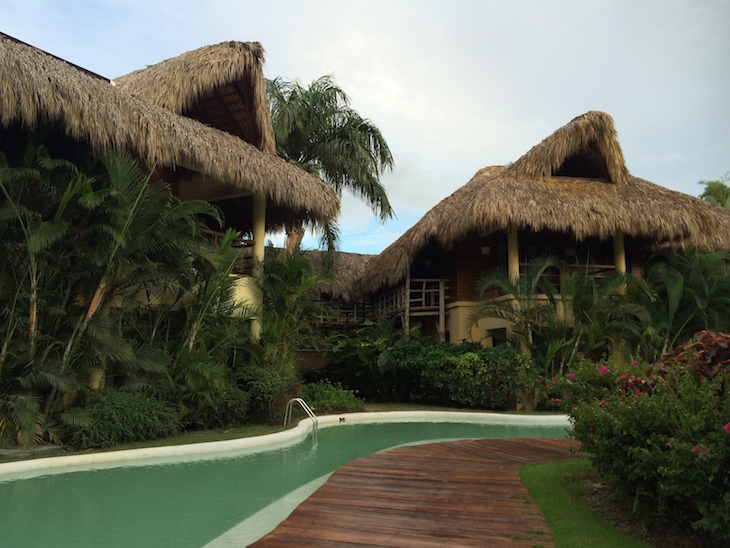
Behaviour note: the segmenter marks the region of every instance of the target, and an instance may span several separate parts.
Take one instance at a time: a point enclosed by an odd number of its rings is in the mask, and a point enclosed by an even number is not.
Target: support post
[[[613,240],[614,256],[615,268],[617,273],[621,274],[625,274],[627,270],[624,238],[622,231],[617,231],[614,235]]]
[[[263,297],[258,283],[263,275],[263,265],[265,250],[265,221],[266,199],[265,195],[261,194],[254,194],[252,201],[252,213],[254,245],[253,246],[253,267],[252,274],[254,279],[253,296],[253,305],[260,306],[263,302]],[[251,330],[252,338],[259,339],[261,334],[261,326],[259,320],[255,318],[252,321]]]
[[[439,280],[439,322],[438,326],[439,338],[441,341],[445,341],[445,284],[444,280]]]
[[[410,265],[407,270],[405,284],[405,308],[403,318],[403,322],[404,336],[407,340],[409,338],[410,328],[410,296],[411,274]]]
[[[514,284],[519,278],[519,261],[518,238],[518,229],[514,226],[510,226],[508,229],[508,270],[510,279]]]

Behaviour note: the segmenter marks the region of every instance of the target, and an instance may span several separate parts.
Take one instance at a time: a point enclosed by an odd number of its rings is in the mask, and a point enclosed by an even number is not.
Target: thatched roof
[[[339,201],[335,193],[321,180],[271,154],[265,153],[238,137],[161,107],[112,85],[109,81],[26,44],[0,33],[0,127],[18,124],[31,129],[43,124],[60,124],[68,137],[99,151],[109,148],[121,153],[128,153],[154,164],[170,168],[183,167],[251,193],[266,195],[268,202],[288,208],[293,217],[318,220],[332,219],[339,213]],[[264,137],[263,148],[269,148]]]
[[[631,175],[627,170],[611,117],[602,112],[588,112],[559,129],[510,166],[495,166],[482,169],[465,185],[431,209],[421,220],[371,262],[363,276],[362,286],[367,292],[399,283],[419,252],[433,240],[448,249],[457,241],[478,230],[515,227],[539,232],[545,230],[567,233],[579,240],[592,236],[607,240],[620,230],[625,236],[645,238],[653,247],[693,245],[711,250],[730,249],[730,211],[688,195],[670,190]]]
[[[311,261],[316,273],[328,280],[317,288],[321,294],[328,295],[334,300],[348,302],[358,298],[360,292],[357,286],[359,280],[366,268],[368,262],[376,257],[375,255],[344,252],[337,252],[331,272],[327,271],[325,260],[326,252],[314,250],[304,252],[305,256]]]
[[[203,47],[114,79],[113,83],[122,90],[175,113],[190,117],[239,137],[267,152],[275,154],[275,144],[262,66],[264,59],[264,49],[259,42],[238,42],[230,41]]]

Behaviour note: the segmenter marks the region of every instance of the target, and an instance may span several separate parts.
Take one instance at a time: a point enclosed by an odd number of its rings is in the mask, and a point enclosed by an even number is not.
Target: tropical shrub
[[[84,426],[68,426],[69,444],[81,449],[110,447],[125,442],[149,440],[175,435],[179,429],[178,409],[145,393],[111,389],[101,389],[90,394],[86,409],[90,419]]]
[[[557,375],[544,380],[544,388],[541,392],[540,402],[544,408],[569,412],[578,404],[589,403],[603,400],[612,394],[616,389],[616,379],[619,375],[637,373],[641,368],[636,360],[627,365],[622,364],[621,360],[609,358],[596,363],[585,359],[581,360],[572,371]]]
[[[600,400],[582,401],[572,409],[574,432],[598,472],[634,498],[635,509],[656,525],[690,528],[719,542],[730,543],[730,404],[729,335],[701,332],[685,345],[676,349],[648,368],[613,374],[615,390]]]
[[[225,389],[216,399],[214,406],[202,416],[203,420],[202,425],[206,429],[224,428],[244,424],[248,422],[250,401],[250,394],[232,384]]]
[[[519,367],[530,361],[526,355],[517,353],[510,347],[503,345],[498,347],[469,352],[450,357],[445,361],[423,370],[422,375],[422,385],[426,385],[428,391],[434,394],[439,394],[442,401],[462,406],[492,409],[504,409],[516,394]]]
[[[400,371],[394,364],[391,356],[392,346],[401,336],[400,331],[394,330],[388,320],[382,319],[376,323],[368,320],[363,326],[351,334],[343,333],[333,333],[328,341],[332,355],[332,364],[323,371],[322,375],[340,382],[348,389],[355,390],[363,397],[370,399],[391,399],[400,397],[406,380],[400,377]]]
[[[703,252],[689,246],[681,253],[669,249],[654,256],[647,267],[646,276],[649,292],[639,292],[634,297],[635,302],[646,310],[649,318],[647,327],[638,342],[636,352],[648,361],[654,361],[680,343],[692,337],[694,333],[706,329],[722,332],[730,331],[730,272],[728,268],[729,252]]]
[[[206,411],[212,409],[229,384],[227,365],[238,348],[247,352],[248,311],[233,317],[230,270],[239,253],[229,245],[238,234],[229,230],[218,250],[201,234],[202,216],[221,222],[218,210],[204,201],[178,201],[163,183],[153,183],[149,174],[134,160],[105,153],[88,161],[85,171],[65,160],[52,158],[46,147],[35,144],[32,134],[26,151],[11,158],[0,153],[0,443],[30,446],[43,440],[60,443],[69,401],[77,391],[106,385],[131,389],[153,389],[182,406],[185,424],[200,424]]]
[[[410,339],[398,341],[391,350],[392,365],[403,385],[409,384],[408,396],[446,404],[495,409],[505,408],[523,386],[522,382],[531,366],[531,358],[506,345],[488,348],[477,343],[464,341],[459,344],[432,341],[415,333]]]
[[[350,391],[344,390],[339,383],[319,382],[306,384],[302,387],[302,397],[317,414],[344,412],[359,411],[364,410],[364,402],[358,398]]]
[[[259,365],[254,365],[239,373],[238,385],[249,395],[249,419],[255,422],[264,422],[268,421],[278,414],[283,414],[286,403],[290,397],[295,396],[298,390],[298,382],[293,364],[283,363],[278,367]]]

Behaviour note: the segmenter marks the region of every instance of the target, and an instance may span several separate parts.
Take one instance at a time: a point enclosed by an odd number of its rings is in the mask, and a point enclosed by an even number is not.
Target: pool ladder
[[[302,408],[312,421],[313,425],[312,435],[314,440],[317,441],[318,425],[318,421],[316,415],[302,398],[292,398],[287,404],[283,424],[286,428],[291,421],[292,413],[292,409],[295,403],[299,403]]]

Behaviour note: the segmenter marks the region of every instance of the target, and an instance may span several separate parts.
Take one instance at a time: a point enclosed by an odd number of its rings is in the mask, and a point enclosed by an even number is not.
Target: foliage
[[[437,364],[432,362],[432,366],[424,369],[421,374],[422,385],[426,384],[426,394],[438,395],[438,400],[463,406],[491,409],[505,409],[510,401],[514,398],[518,381],[518,367],[530,361],[526,355],[518,353],[508,346],[503,345],[493,348],[486,348],[449,357],[446,361]]]
[[[638,305],[644,307],[649,317],[649,321],[637,347],[637,354],[648,361],[653,361],[683,340],[689,339],[695,332],[706,329],[721,331],[730,331],[730,272],[727,265],[730,254],[723,252],[708,253],[689,247],[682,253],[670,250],[655,255],[647,269],[646,280],[650,291],[640,293],[634,297]]]
[[[342,412],[361,411],[364,409],[364,402],[358,398],[350,391],[344,390],[339,383],[320,382],[316,383],[305,384],[302,389],[302,397],[317,414]]]
[[[236,384],[230,384],[217,398],[213,409],[208,410],[203,417],[202,427],[206,429],[227,428],[244,424],[248,421],[250,402],[250,394],[241,389]]]
[[[478,343],[463,341],[459,344],[433,341],[416,333],[408,339],[401,340],[393,346],[391,355],[393,367],[402,383],[409,388],[407,395],[427,401],[493,409],[503,409],[515,397],[518,390],[524,388],[522,383],[531,367],[531,361],[529,357],[506,345],[490,348],[484,347]]]
[[[336,379],[349,389],[357,389],[361,396],[371,399],[391,399],[400,395],[408,381],[402,377],[398,368],[394,368],[391,356],[391,347],[401,336],[400,331],[393,330],[391,325],[386,319],[380,319],[377,323],[367,320],[364,325],[352,334],[336,333],[330,336],[329,341],[332,357],[332,365],[324,371],[323,375]]]
[[[380,175],[384,169],[392,169],[393,159],[389,148],[379,129],[370,121],[360,116],[350,105],[350,100],[343,90],[335,84],[331,77],[325,76],[314,81],[306,88],[296,81],[289,81],[279,78],[267,81],[267,93],[271,107],[271,114],[279,156],[324,179],[340,196],[344,187],[364,199],[381,221],[391,218],[393,214],[386,192],[380,181]],[[329,244],[327,249],[333,249],[338,237],[336,224],[327,224],[322,227],[323,244]]]
[[[646,369],[614,375],[615,390],[599,401],[583,401],[572,410],[576,438],[580,440],[599,473],[635,497],[635,510],[646,514],[646,520],[692,529],[719,542],[730,542],[730,372],[725,366],[730,336],[705,332],[696,334],[694,339]]]
[[[110,389],[101,389],[91,394],[86,408],[91,420],[89,424],[82,426],[69,426],[69,442],[76,448],[89,448],[110,447],[124,442],[154,439],[174,435],[179,430],[178,413],[174,407],[144,393]]]
[[[558,374],[544,380],[544,395],[541,399],[545,408],[559,410],[565,412],[570,412],[578,405],[604,400],[610,396],[616,389],[616,378],[620,375],[630,375],[635,374],[643,368],[635,360],[626,366],[618,359],[607,358],[598,362],[594,362],[586,359],[581,360],[571,371],[564,374]]]
[[[549,378],[574,369],[581,359],[596,361],[612,354],[624,356],[633,355],[639,359],[652,362],[680,341],[703,329],[730,330],[730,275],[727,262],[730,256],[727,252],[702,252],[689,246],[681,253],[669,249],[653,256],[647,265],[645,279],[627,275],[616,275],[601,279],[582,274],[549,258],[536,260],[515,283],[502,271],[491,271],[484,274],[480,281],[483,300],[477,304],[472,320],[476,321],[485,316],[501,318],[508,322],[520,348],[532,355],[535,367],[531,373]],[[548,269],[561,267],[559,292],[543,277]],[[497,288],[503,295],[494,297],[492,288]]]
[[[730,173],[727,173],[721,180],[705,181],[700,181],[697,183],[705,188],[699,197],[714,204],[726,208],[730,207],[730,187],[727,186],[730,181]]]
[[[44,440],[60,442],[62,420],[77,391],[105,385],[157,391],[183,405],[184,415],[194,422],[207,409],[213,408],[228,382],[228,363],[235,352],[250,353],[246,310],[232,318],[230,266],[237,253],[228,244],[237,234],[230,231],[217,251],[201,234],[202,216],[220,222],[219,211],[204,201],[177,201],[163,183],[151,183],[151,176],[133,160],[108,153],[89,160],[84,171],[65,160],[52,158],[47,148],[36,143],[32,134],[24,154],[10,159],[0,154],[0,432],[3,442],[29,446]]]
[[[276,249],[268,248],[263,266],[263,275],[259,281],[259,288],[262,294],[263,303],[260,311],[262,332],[261,341],[266,354],[265,360],[270,362],[283,361],[294,363],[295,352],[302,348],[317,348],[323,344],[320,331],[316,328],[323,311],[319,299],[317,287],[322,281],[314,272],[311,261],[300,252],[288,254],[277,253]]]
[[[475,323],[486,317],[503,319],[510,325],[514,340],[524,352],[530,353],[535,345],[534,335],[545,327],[549,316],[555,308],[555,289],[544,276],[550,270],[559,267],[559,261],[553,257],[541,257],[528,266],[525,272],[516,279],[512,279],[509,273],[502,269],[489,270],[481,275],[478,284],[482,300],[477,303],[471,321]],[[495,297],[489,295],[496,288],[501,295]]]
[[[249,419],[258,422],[265,422],[269,420],[278,412],[282,412],[290,396],[295,396],[297,380],[293,363],[283,363],[281,364],[253,365],[240,373],[238,384],[249,396]]]

